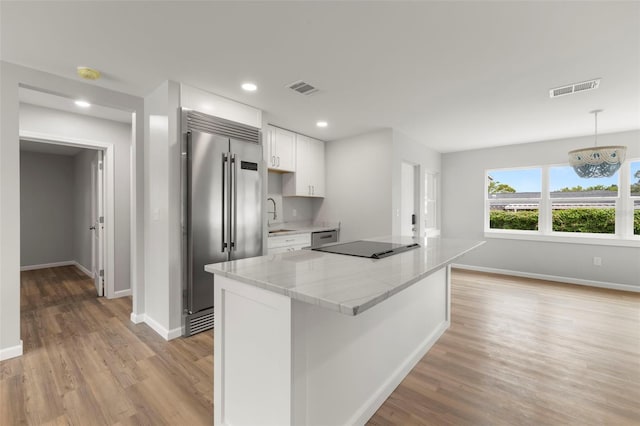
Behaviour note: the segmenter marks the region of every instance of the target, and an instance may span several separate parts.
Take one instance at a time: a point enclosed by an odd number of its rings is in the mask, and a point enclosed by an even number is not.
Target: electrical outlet
[[[297,216],[297,211],[298,210],[294,209],[292,211],[292,216],[295,217]]]
[[[602,264],[602,258],[600,257],[594,257],[593,260],[593,265],[596,266],[601,266]]]

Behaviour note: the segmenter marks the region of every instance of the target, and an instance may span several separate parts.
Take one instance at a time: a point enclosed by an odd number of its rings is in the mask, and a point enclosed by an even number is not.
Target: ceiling
[[[592,134],[594,118],[587,112],[600,107],[599,132],[604,133],[640,128],[640,2],[268,2],[0,2],[1,59],[74,79],[76,66],[90,66],[103,71],[103,78],[92,84],[140,96],[148,94],[164,80],[176,80],[263,109],[269,122],[326,140],[337,139],[389,126],[439,151],[445,152]],[[600,89],[550,100],[548,93],[550,88],[600,77]],[[310,97],[299,95],[284,86],[302,79],[321,89]],[[254,93],[243,92],[239,84],[251,80],[260,87]],[[328,128],[318,129],[314,123],[321,118],[330,122]]]

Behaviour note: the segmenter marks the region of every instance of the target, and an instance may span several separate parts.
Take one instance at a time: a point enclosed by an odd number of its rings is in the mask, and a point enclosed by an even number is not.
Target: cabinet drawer
[[[288,246],[273,248],[268,248],[268,254],[270,255],[290,252],[302,250],[304,248],[309,246],[303,245],[298,245],[296,246]]]
[[[311,233],[305,233],[303,234],[299,234],[278,236],[274,236],[268,237],[267,247],[270,249],[273,248],[293,246],[310,246],[311,242]]]

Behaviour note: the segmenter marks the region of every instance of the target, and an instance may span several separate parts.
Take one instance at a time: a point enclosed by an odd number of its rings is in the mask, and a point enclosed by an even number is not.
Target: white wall
[[[115,169],[114,173],[115,241],[115,266],[114,291],[119,292],[131,289],[130,240],[130,224],[131,218],[130,195],[131,128],[129,124],[82,115],[26,104],[20,104],[20,130],[47,135],[54,139],[57,137],[88,140],[114,144],[114,160]]]
[[[443,154],[442,161],[442,226],[443,237],[484,240],[484,182],[486,169],[567,163],[567,151],[593,145],[593,136],[500,147],[496,148]],[[498,239],[486,238],[487,243],[464,257],[461,262],[467,265],[582,280],[636,286],[640,287],[640,244],[635,247],[621,247],[592,244],[580,244]],[[627,158],[640,158],[640,130],[620,133],[599,135],[599,145],[625,145],[629,148]],[[594,266],[592,260],[594,256],[602,257],[602,267]]]
[[[94,225],[94,221],[92,205],[94,171],[92,168],[92,163],[97,164],[98,158],[98,151],[94,150],[84,150],[73,158],[74,164],[74,214],[73,237],[73,259],[86,269],[92,272],[93,261],[92,254],[93,232],[89,228]],[[118,265],[116,265],[116,272],[118,269]]]
[[[390,128],[345,139],[327,142],[325,158],[326,162],[327,186],[326,199],[313,201],[319,206],[317,221],[341,222],[341,242],[400,233],[400,219],[397,215],[401,202],[401,162],[406,161],[419,166],[420,174],[419,190],[422,198],[424,193],[424,171],[440,172],[441,155],[417,141],[413,140],[401,133]],[[423,224],[424,210],[421,202],[419,208],[419,222]]]
[[[73,99],[83,98],[92,103],[135,112],[139,117],[143,117],[143,103],[141,98],[101,88],[95,85],[64,78],[0,60],[0,258],[0,360],[23,354],[20,336],[20,247],[19,144],[19,87],[22,85],[66,96]],[[143,132],[142,126],[137,126],[134,134],[136,143],[134,151],[134,158],[136,182],[134,189],[133,200],[134,224],[142,221],[142,210],[141,201],[143,194],[142,181],[138,179],[142,174],[143,152],[142,148]],[[142,249],[142,230],[139,226],[132,242],[135,271],[132,274],[134,281],[133,315],[141,311],[140,302],[144,299],[144,277],[140,262],[144,256]]]
[[[326,198],[320,202],[318,220],[328,222],[341,222],[341,242],[379,236],[390,235],[392,231],[391,217],[392,213],[392,170],[390,160],[392,156],[392,132],[389,128],[341,140],[327,142],[325,146],[326,172]]]
[[[147,280],[145,306],[145,321],[160,334],[167,339],[177,337],[181,334],[182,297],[181,270],[180,192],[180,157],[178,131],[179,84],[167,81],[160,86],[145,98],[145,188],[145,276]]]
[[[74,261],[74,206],[75,202],[74,187],[74,158],[70,156],[21,151],[20,158],[20,209],[21,213],[20,234],[21,238],[20,257],[21,266],[28,266],[70,261]]]

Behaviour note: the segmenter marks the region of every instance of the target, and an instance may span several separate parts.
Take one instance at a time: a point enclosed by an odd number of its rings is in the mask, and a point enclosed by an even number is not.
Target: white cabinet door
[[[283,176],[283,196],[289,196],[324,197],[325,193],[324,142],[301,135],[296,135],[296,173]]]
[[[309,178],[309,183],[311,186],[311,195],[315,197],[325,197],[325,149],[324,142],[314,139],[309,139],[309,145],[307,151],[307,155],[310,173]]]
[[[291,172],[295,171],[295,133],[272,126],[267,126],[267,140],[268,156],[267,160],[269,169],[286,172]]]

